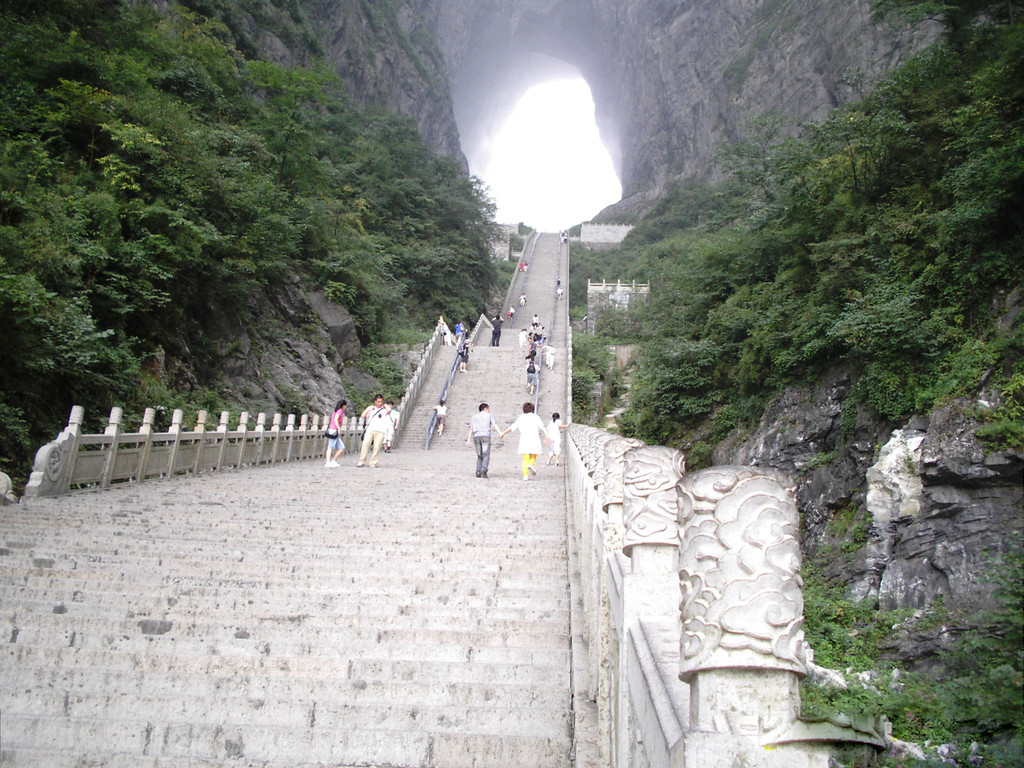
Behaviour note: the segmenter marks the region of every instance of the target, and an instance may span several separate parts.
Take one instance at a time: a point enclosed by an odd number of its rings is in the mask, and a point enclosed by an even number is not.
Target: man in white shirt
[[[362,422],[365,426],[359,460],[356,466],[361,467],[366,466],[367,456],[372,445],[372,454],[369,459],[369,467],[375,467],[390,423],[389,408],[385,405],[383,395],[377,394],[374,398],[374,402],[363,411],[361,415]]]

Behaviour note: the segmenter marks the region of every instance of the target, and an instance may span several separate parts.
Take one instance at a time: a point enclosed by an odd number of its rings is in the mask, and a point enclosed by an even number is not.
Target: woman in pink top
[[[346,451],[341,435],[345,410],[348,401],[343,399],[338,401],[328,423],[327,433],[328,437],[328,443],[325,455],[325,467],[339,467],[337,459]],[[332,449],[334,452],[333,459],[331,455]]]

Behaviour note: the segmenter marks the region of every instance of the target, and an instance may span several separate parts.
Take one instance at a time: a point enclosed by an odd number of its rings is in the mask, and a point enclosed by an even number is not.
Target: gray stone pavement
[[[465,442],[467,411],[484,398],[503,425],[521,411],[526,371],[514,333],[508,332],[499,348],[477,347],[466,374],[459,374],[449,400],[456,413],[444,438],[427,452],[413,429],[375,468],[356,468],[354,455],[343,456],[340,468],[325,468],[320,461],[202,475],[5,506],[0,522],[0,700],[0,749],[4,766],[260,766],[369,765],[443,768],[521,766],[560,768],[574,764],[572,630],[563,468],[540,466],[537,478],[522,482],[515,433],[496,443],[488,479],[474,478],[475,453]],[[565,410],[564,322],[555,372],[542,382],[540,414]],[[540,250],[557,237],[544,237],[528,279],[551,280]]]

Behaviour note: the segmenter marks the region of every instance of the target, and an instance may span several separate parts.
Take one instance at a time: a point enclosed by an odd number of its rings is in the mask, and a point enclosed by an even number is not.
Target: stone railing
[[[452,347],[453,351],[453,357],[444,383],[438,397],[437,402],[448,399],[448,393],[456,374],[460,360],[458,350],[463,338],[456,338],[455,343]],[[473,346],[477,345],[479,336],[485,327],[488,331],[494,328],[485,315],[481,314],[472,330],[463,334],[466,341]],[[425,435],[424,450],[429,450],[433,438],[436,433],[438,415],[435,410],[431,415]]]
[[[183,412],[175,409],[168,432],[154,432],[155,409],[147,408],[137,432],[124,430],[122,408],[112,408],[108,425],[102,434],[82,434],[84,410],[80,405],[72,408],[67,427],[56,438],[39,449],[24,494],[26,498],[61,494],[73,490],[102,487],[154,478],[323,457],[325,446],[323,431],[328,417],[302,415],[297,426],[295,415],[273,414],[269,428],[264,413],[258,414],[255,424],[249,424],[250,414],[243,412],[236,427],[230,428],[228,411],[222,412],[217,427],[207,427],[207,411],[200,411],[194,428],[188,431],[182,426]],[[349,448],[358,447],[359,429],[355,418],[345,420],[343,438]]]
[[[597,705],[599,765],[620,768],[668,767],[677,768],[827,768],[831,756],[840,752],[860,765],[885,744],[885,720],[857,722],[841,717],[819,722],[801,719],[798,681],[806,672],[798,519],[792,484],[783,476],[751,467],[716,467],[686,475],[683,453],[671,448],[647,445],[581,425],[571,426],[566,443],[571,529],[578,557],[586,639],[589,653],[589,696]]]
[[[403,396],[397,407],[400,417],[393,439],[393,445],[397,446],[402,436],[407,419],[416,403],[423,385],[429,375],[432,363],[440,348],[444,346],[440,330],[436,327],[420,359]],[[359,441],[355,442],[354,446],[345,441],[347,451],[354,448],[357,452],[360,448]]]
[[[242,411],[236,429],[229,428],[229,412],[221,412],[219,426],[211,428],[207,426],[208,413],[200,410],[194,430],[186,430],[182,425],[183,411],[174,410],[171,425],[166,433],[153,432],[156,409],[146,409],[138,432],[124,431],[122,408],[113,408],[103,434],[82,434],[84,411],[79,405],[72,409],[67,427],[56,438],[39,449],[24,494],[25,498],[60,494],[75,490],[177,475],[323,457],[326,446],[323,433],[330,415],[302,415],[297,426],[295,415],[273,414],[269,428],[266,414],[258,413],[255,425],[250,423],[250,414]],[[398,407],[401,414],[414,405],[441,343],[440,332],[435,328]],[[360,450],[362,426],[356,415],[342,420],[341,438],[348,451]],[[405,422],[401,419],[394,438],[396,445]]]

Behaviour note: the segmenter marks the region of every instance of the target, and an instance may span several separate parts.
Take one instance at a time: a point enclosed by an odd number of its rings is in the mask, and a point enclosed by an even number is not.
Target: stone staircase
[[[574,747],[565,490],[561,469],[544,468],[533,483],[521,483],[513,440],[495,448],[488,480],[473,478],[474,453],[464,445],[469,408],[487,397],[504,424],[524,393],[525,374],[505,372],[520,354],[514,333],[507,333],[500,348],[477,347],[451,395],[450,428],[428,453],[413,428],[376,469],[356,468],[351,454],[336,469],[309,462],[144,483],[2,507],[0,524],[0,757],[4,766],[389,766],[409,768],[566,768],[573,764]]]
[[[505,322],[499,347],[489,347],[490,329],[480,332],[479,345],[472,348],[466,372],[456,374],[447,398],[448,415],[445,433],[432,439],[430,449],[454,449],[465,446],[469,422],[481,402],[487,402],[498,424],[507,426],[522,413],[522,403],[533,399],[526,389],[526,350],[519,347],[519,329],[529,326],[535,311],[545,327],[552,331],[551,342],[557,351],[554,371],[542,370],[538,413],[547,424],[553,412],[560,412],[563,423],[569,420],[566,392],[568,350],[566,301],[557,301],[555,291],[559,270],[565,271],[565,251],[559,256],[559,238],[551,233],[540,236],[526,279],[527,306],[521,309],[514,324]],[[428,425],[455,353],[439,355],[403,437],[404,445],[423,446]],[[495,440],[492,445],[492,455],[515,454],[517,435],[513,433],[503,441]],[[516,273],[512,294],[518,296],[525,275]],[[563,286],[567,287],[567,275],[563,274]]]
[[[570,744],[565,537],[563,515],[540,503],[533,516],[497,489],[516,478],[511,469],[487,499],[465,499],[453,474],[412,462],[410,452],[395,452],[376,470],[303,465],[219,474],[46,500],[4,510],[0,556],[0,633],[5,639],[0,687],[4,765],[217,764],[428,766],[568,765]]]

